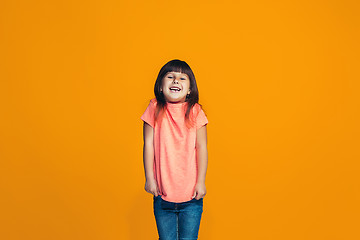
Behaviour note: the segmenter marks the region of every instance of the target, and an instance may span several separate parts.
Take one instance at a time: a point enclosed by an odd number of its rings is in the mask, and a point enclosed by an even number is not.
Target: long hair
[[[155,83],[154,89],[154,93],[157,101],[157,105],[155,113],[155,122],[161,117],[167,107],[167,103],[165,98],[163,94],[160,90],[162,85],[164,76],[169,72],[180,72],[187,75],[190,81],[190,94],[186,96],[187,107],[185,117],[186,124],[188,128],[194,125],[194,121],[193,117],[190,117],[191,110],[193,106],[197,103],[201,108],[202,105],[198,103],[199,99],[199,94],[196,81],[195,76],[189,65],[184,61],[178,60],[177,58],[166,63],[160,70]]]

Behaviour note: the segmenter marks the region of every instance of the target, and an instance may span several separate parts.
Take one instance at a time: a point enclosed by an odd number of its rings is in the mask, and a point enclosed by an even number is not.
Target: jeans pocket
[[[198,199],[198,200],[195,198],[191,199],[194,201],[203,201],[203,198]]]
[[[201,198],[197,200],[194,198],[193,200],[196,205],[204,206],[203,205],[203,198]]]

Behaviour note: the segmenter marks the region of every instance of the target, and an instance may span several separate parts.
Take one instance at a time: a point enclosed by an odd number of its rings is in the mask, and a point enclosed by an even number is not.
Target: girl
[[[146,181],[145,190],[153,195],[153,208],[160,240],[189,239],[197,239],[203,208],[203,198],[206,194],[205,179],[207,164],[207,132],[206,127],[208,120],[198,101],[199,95],[195,77],[187,62],[175,59],[165,64],[161,69],[156,80],[154,90],[156,98],[151,99],[149,104],[141,118],[144,122],[143,131],[144,141],[143,156]]]

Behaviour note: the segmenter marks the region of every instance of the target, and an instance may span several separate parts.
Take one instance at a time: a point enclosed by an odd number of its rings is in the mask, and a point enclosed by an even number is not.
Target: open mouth
[[[182,91],[181,90],[180,88],[176,87],[173,87],[169,88],[171,92],[175,92],[173,93],[178,92]]]

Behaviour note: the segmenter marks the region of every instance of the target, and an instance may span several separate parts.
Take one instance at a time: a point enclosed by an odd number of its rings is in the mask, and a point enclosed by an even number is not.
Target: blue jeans
[[[159,240],[194,240],[198,239],[198,233],[200,225],[200,222],[203,210],[203,198],[197,200],[194,198],[190,201],[179,203],[169,202],[162,199],[160,194],[157,197],[153,196],[153,203],[154,213],[155,217],[159,236]]]

